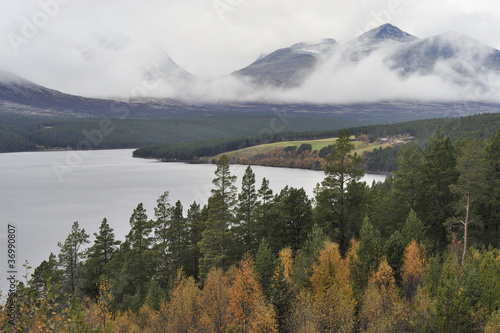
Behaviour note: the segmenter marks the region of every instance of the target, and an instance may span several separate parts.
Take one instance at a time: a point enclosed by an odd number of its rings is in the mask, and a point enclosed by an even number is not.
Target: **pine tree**
[[[95,240],[93,245],[87,249],[87,259],[85,263],[86,281],[84,290],[86,295],[93,299],[97,297],[99,290],[99,284],[104,274],[106,274],[107,265],[112,259],[121,241],[115,240],[114,229],[109,226],[106,218],[104,218],[99,229],[99,233],[94,233]]]
[[[172,274],[171,267],[172,265],[170,252],[171,236],[171,230],[172,207],[169,201],[169,192],[167,191],[162,194],[157,200],[157,205],[154,210],[156,219],[153,222],[154,238],[153,236],[154,243],[155,263],[157,272],[164,287],[168,285],[169,278]]]
[[[485,221],[484,220],[485,228],[485,238],[487,242],[500,249],[500,223],[497,222],[500,220],[500,131],[499,129],[495,136],[491,140],[486,150],[487,176],[487,185],[485,189],[485,192],[487,196],[487,201],[484,209]]]
[[[34,271],[32,275],[31,284],[34,289],[38,291],[42,291],[47,284],[58,285],[62,282],[63,275],[63,271],[59,267],[59,263],[56,256],[52,253],[50,253],[48,260],[44,260]]]
[[[78,221],[75,221],[72,226],[71,232],[68,236],[63,244],[59,242],[58,245],[60,247],[59,262],[61,267],[64,271],[65,277],[65,282],[71,294],[74,295],[77,288],[81,288],[80,284],[81,280],[80,273],[82,264],[85,254],[81,247],[84,245],[89,243],[89,235],[85,233],[85,229],[80,229]]]
[[[424,158],[422,150],[418,146],[417,144],[411,144],[401,149],[400,153],[398,155],[398,169],[394,183],[395,190],[398,195],[406,200],[412,210],[415,209],[419,191],[421,191],[422,173],[422,166]]]
[[[215,187],[212,191],[212,195],[209,199],[208,206],[208,218],[205,224],[205,229],[202,234],[202,240],[198,243],[202,256],[200,260],[200,274],[205,276],[213,265],[224,269],[228,263],[228,258],[227,253],[230,242],[230,235],[229,228],[232,224],[234,220],[234,215],[233,208],[235,204],[236,190],[234,183],[236,180],[236,176],[232,176],[229,169],[228,159],[226,155],[222,155],[218,163],[215,173],[216,177],[213,181]]]
[[[422,165],[422,185],[415,208],[418,216],[424,219],[426,226],[429,226],[428,234],[435,243],[438,248],[442,248],[446,243],[446,230],[444,224],[448,219],[454,215],[453,207],[456,197],[451,191],[450,186],[456,183],[458,177],[458,173],[456,169],[456,163],[455,151],[451,139],[443,136],[439,126],[436,133],[429,141],[428,145],[424,151],[424,161]]]
[[[279,216],[279,212],[277,212],[276,205],[274,205],[274,198],[272,189],[269,188],[269,181],[265,178],[263,178],[261,187],[258,191],[258,200],[260,204],[256,208],[254,213],[255,223],[255,237],[257,241],[261,241],[263,239],[267,239],[269,242],[271,237],[273,232],[272,227],[273,224]],[[277,247],[273,244],[269,244],[273,252],[277,253],[280,249],[280,247]]]
[[[88,252],[90,258],[95,256],[100,258],[104,266],[108,264],[111,260],[118,246],[121,242],[119,240],[115,240],[114,229],[110,227],[108,223],[106,218],[104,218],[99,228],[99,233],[94,233],[95,240],[93,245]]]
[[[193,276],[198,279],[199,275],[199,261],[201,257],[200,250],[198,244],[201,240],[203,231],[205,227],[201,209],[200,210],[200,205],[195,202],[192,203],[187,212],[186,222],[186,226],[188,231],[187,240],[186,244],[188,248],[187,250],[188,256],[185,263],[184,270],[188,276]]]
[[[473,222],[472,211],[473,207],[482,196],[486,180],[486,171],[485,152],[483,148],[482,141],[476,136],[474,136],[466,141],[461,150],[457,163],[457,168],[459,175],[457,183],[450,186],[452,193],[458,194],[460,198],[457,210],[459,213],[463,213],[462,217],[459,221],[463,226],[464,231],[463,252],[461,264],[464,265],[466,256],[469,237],[469,225]]]
[[[289,246],[295,253],[304,243],[312,227],[312,206],[311,202],[303,188],[299,189],[293,188],[286,186],[274,200],[274,208],[277,209],[278,217],[271,225],[271,233],[269,236],[269,242],[272,248],[277,249]]]
[[[183,208],[182,203],[178,200],[173,207],[169,232],[169,250],[171,257],[173,265],[171,269],[175,271],[182,267],[186,265],[188,260],[188,239],[189,231],[185,219],[183,215]]]
[[[258,190],[258,194],[262,201],[263,206],[264,205],[268,203],[272,200],[273,196],[273,192],[271,188],[270,190],[269,184],[269,180],[263,177],[262,182],[260,189]]]
[[[333,239],[338,241],[341,254],[345,255],[348,247],[348,243],[350,238],[357,235],[363,214],[363,198],[365,194],[365,188],[360,181],[365,172],[362,168],[363,158],[356,153],[352,154],[354,146],[351,142],[349,130],[340,130],[338,138],[332,146],[332,150],[331,155],[327,157],[328,164],[325,170],[326,177],[322,183],[322,187],[317,190],[316,194],[317,208],[318,214],[322,220],[327,221],[330,233]]]
[[[242,189],[238,196],[237,227],[238,238],[241,242],[241,254],[248,251],[255,251],[258,243],[254,216],[255,210],[258,204],[258,196],[255,185],[255,175],[249,165],[246,169],[242,179]]]
[[[144,302],[148,288],[148,284],[154,272],[154,262],[151,251],[152,239],[151,235],[153,226],[147,215],[142,203],[141,202],[133,212],[130,219],[131,230],[126,237],[126,241],[122,245],[112,261],[111,265],[115,270],[116,279],[113,288],[115,292],[114,296],[120,310],[132,309],[138,311],[142,306]]]
[[[133,213],[130,218],[131,230],[127,236],[127,240],[129,241],[132,248],[137,250],[141,253],[143,253],[148,249],[151,244],[152,240],[150,236],[152,229],[152,222],[148,220],[147,215],[142,203],[139,203],[136,209],[134,209]]]

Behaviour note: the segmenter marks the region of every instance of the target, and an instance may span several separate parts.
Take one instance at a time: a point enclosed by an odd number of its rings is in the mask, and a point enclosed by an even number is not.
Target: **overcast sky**
[[[126,0],[42,0],[38,1],[0,0],[0,67],[43,85],[69,93],[88,95],[95,93],[96,77],[109,86],[119,70],[125,79],[131,70],[128,61],[140,62],[145,54],[131,50],[125,59],[105,59],[110,53],[99,50],[116,48],[129,39],[154,53],[161,49],[167,52],[175,62],[194,75],[206,79],[219,78],[248,65],[260,55],[300,42],[315,42],[322,38],[333,38],[342,43],[384,23],[390,23],[411,34],[423,38],[449,31],[463,33],[500,50],[500,2],[496,0],[313,0]],[[106,72],[95,63],[105,64],[114,61],[115,72]],[[100,42],[94,36],[107,36],[107,42]],[[88,66],[89,61],[96,66]]]

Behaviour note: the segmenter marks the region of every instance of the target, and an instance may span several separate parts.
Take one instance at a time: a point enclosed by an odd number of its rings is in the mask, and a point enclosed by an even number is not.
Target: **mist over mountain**
[[[262,56],[249,66],[232,73],[236,78],[248,78],[254,85],[269,85],[287,88],[300,86],[301,82],[314,72],[319,62],[323,61],[333,53],[338,47],[337,42],[333,39],[326,39],[317,44],[299,43],[287,48],[280,49],[266,56]]]
[[[259,84],[267,86],[261,95],[266,98],[277,98],[281,100],[350,103],[400,99],[423,100],[441,100],[445,101],[466,99],[500,101],[499,89],[500,85],[500,51],[464,35],[449,33],[422,39],[409,34],[390,24],[386,24],[362,35],[344,44],[336,44],[335,50],[319,61],[311,62],[305,76],[296,55],[289,52],[288,58],[281,57],[280,62],[288,65],[288,77],[294,78],[293,83],[286,86],[277,84],[272,87],[273,77],[281,77],[269,67],[265,79],[260,79]],[[244,69],[247,77],[251,77],[255,81],[262,77],[258,67],[252,65]]]
[[[340,43],[331,38],[312,43],[301,42],[261,56],[252,63],[223,77],[211,80],[204,80],[197,78],[177,64],[166,51],[157,46],[137,41],[115,32],[98,32],[76,37],[72,44],[64,46],[63,51],[70,54],[69,58],[81,64],[76,70],[70,61],[54,65],[54,81],[64,77],[67,82],[61,91],[76,95],[80,88],[87,92],[86,96],[112,99],[163,98],[199,102],[220,102],[319,103],[348,103],[399,100],[430,101],[460,101],[467,100],[493,102],[500,102],[500,51],[464,35],[450,32],[422,39],[407,33],[390,24],[385,24],[344,43]],[[23,99],[34,98],[42,107],[48,99],[59,99],[57,92],[34,84],[21,78],[2,74],[0,97],[5,101],[16,103]],[[65,102],[70,105],[77,102]]]

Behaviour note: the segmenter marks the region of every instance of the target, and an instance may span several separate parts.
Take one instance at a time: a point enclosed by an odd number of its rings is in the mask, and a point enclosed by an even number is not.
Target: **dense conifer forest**
[[[0,330],[8,332],[327,332],[498,332],[500,328],[500,129],[490,137],[473,132],[455,140],[439,126],[423,145],[415,143],[403,146],[396,156],[398,171],[384,182],[368,185],[360,180],[364,173],[363,158],[354,153],[349,130],[340,131],[328,157],[324,181],[316,187],[314,198],[309,198],[303,189],[287,187],[274,194],[267,178],[257,185],[251,166],[246,169],[240,190],[235,187],[235,177],[230,172],[227,156],[223,155],[215,168],[212,194],[207,203],[182,203],[170,197],[168,191],[159,197],[154,212],[146,212],[141,202],[133,210],[130,219],[130,231],[123,241],[117,240],[105,217],[90,243],[90,234],[75,221],[67,238],[59,243],[60,253],[52,254],[18,285],[17,295],[10,298],[0,312]],[[15,323],[9,323],[9,304],[15,304]]]
[[[481,138],[489,138],[495,134],[500,125],[500,114],[483,114],[456,118],[444,118],[420,120],[391,124],[350,127],[351,134],[358,138],[364,136],[368,141],[374,143],[377,139],[405,135],[415,137],[415,141],[421,148],[425,147],[439,125],[444,135],[449,137],[454,141],[468,136],[472,131],[476,131]],[[231,151],[266,143],[299,140],[310,140],[337,137],[339,133],[338,127],[328,131],[317,131],[286,133],[271,133],[267,135],[195,141],[191,141],[145,146],[133,152],[135,157],[155,158],[166,160],[199,161],[199,157],[208,157]],[[297,154],[286,150],[279,150],[265,156],[257,156],[253,159],[247,159],[239,161],[230,161],[231,163],[252,164],[293,167],[312,169],[324,169],[325,162],[324,157],[331,151],[311,151],[297,158],[301,148],[297,147]],[[396,161],[400,146],[385,148],[380,148],[365,154],[365,163],[364,167],[367,172],[383,172],[387,173],[397,171],[398,165]]]

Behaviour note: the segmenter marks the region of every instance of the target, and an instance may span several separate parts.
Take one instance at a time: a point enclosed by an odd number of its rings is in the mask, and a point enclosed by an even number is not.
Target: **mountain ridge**
[[[490,78],[500,77],[500,51],[465,35],[449,32],[421,39],[390,24],[384,24],[342,44],[330,37],[315,43],[300,42],[261,56],[251,64],[228,75],[229,84],[220,84],[223,80],[202,81],[176,64],[166,51],[154,47],[158,61],[144,69],[145,60],[141,62],[143,86],[151,87],[157,85],[160,97],[147,100],[147,89],[141,86],[141,101],[136,100],[133,109],[167,109],[172,113],[190,110],[189,103],[214,103],[209,93],[215,89],[228,101],[241,101],[238,96],[249,96],[244,101],[257,101],[263,100],[273,102],[273,93],[283,91],[300,92],[304,85],[321,74],[323,87],[336,82],[340,84],[357,66],[369,60],[380,67],[380,72],[398,76],[402,83],[414,78],[438,78],[443,82],[457,89],[479,90],[499,99]],[[24,104],[61,113],[72,112],[76,115],[82,110],[91,115],[89,108],[100,114],[111,109],[113,98],[88,98],[83,102],[80,96],[67,94],[38,85],[7,71],[0,71],[0,103],[4,108],[21,109]],[[92,37],[97,45],[105,45],[105,52],[115,53],[130,48],[137,52],[137,46],[131,47],[132,41],[120,36],[107,39],[99,35]],[[101,55],[92,49],[84,55],[91,60]],[[172,91],[185,93],[180,95],[165,94]],[[276,103],[288,103],[283,99],[275,99]],[[233,86],[237,83],[240,87],[237,93]],[[357,80],[374,79],[361,77]],[[393,100],[398,100],[398,96],[394,95]],[[122,104],[131,102],[117,101]],[[462,99],[463,94],[456,93]],[[380,77],[380,84],[385,83]],[[206,89],[214,84],[214,88]],[[333,97],[331,103],[336,103]]]

